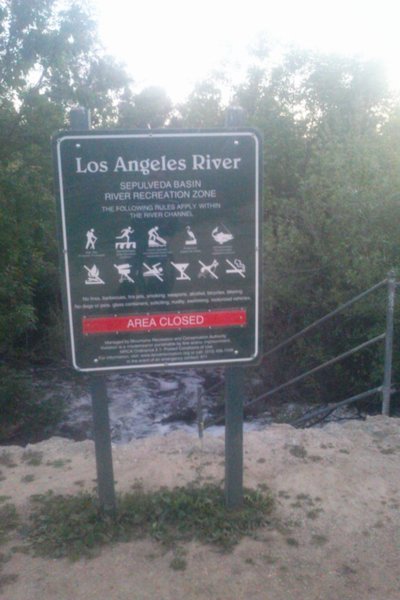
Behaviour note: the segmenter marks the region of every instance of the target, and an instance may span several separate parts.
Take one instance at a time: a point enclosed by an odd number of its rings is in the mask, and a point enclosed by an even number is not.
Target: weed
[[[169,565],[173,570],[181,571],[186,569],[187,565],[187,562],[185,558],[186,552],[182,547],[177,547],[174,551],[174,556]]]
[[[9,367],[5,365],[0,365],[0,395],[1,399],[0,412],[0,442],[15,438],[16,430],[18,433],[17,437],[26,441],[34,440],[38,433],[44,431],[59,421],[63,412],[63,399],[56,396],[49,397],[38,390],[33,384],[32,376],[26,370]]]
[[[4,503],[5,502],[6,502],[11,499],[11,496],[5,495],[0,495],[0,504]]]
[[[33,474],[27,474],[21,478],[21,482],[24,483],[30,483],[34,481],[35,477],[35,475]]]
[[[2,592],[4,587],[13,583],[18,580],[18,575],[16,574],[1,574],[0,572],[0,592]]]
[[[25,545],[15,545],[17,546],[13,546],[10,548],[10,552],[13,554],[19,553],[22,554],[29,554],[29,548]]]
[[[298,547],[299,546],[299,542],[295,538],[289,537],[290,538],[286,538],[286,543],[290,546],[294,547]]]
[[[0,552],[0,567],[2,566],[10,560],[11,556],[9,554],[5,554],[2,552]]]
[[[290,495],[287,491],[283,490],[280,490],[278,493],[279,498],[290,499],[291,496]]]
[[[309,455],[309,460],[315,463],[320,462],[324,459],[321,456],[317,455]]]
[[[289,569],[288,568],[286,565],[283,565],[279,566],[279,571],[283,574],[287,573]]]
[[[148,535],[167,545],[174,545],[179,542],[196,539],[202,542],[215,544],[222,549],[229,550],[242,538],[268,522],[268,517],[274,505],[271,497],[252,490],[245,490],[243,509],[229,512],[225,507],[223,490],[213,484],[202,487],[179,487],[172,490],[164,489],[154,492],[145,492],[141,489],[119,496],[117,515],[113,518],[100,514],[94,494],[82,493],[76,496],[60,496],[50,493],[34,498],[28,536],[31,545],[36,555],[58,557],[68,556],[73,559],[82,556],[92,556],[96,548],[107,543],[142,538]]]
[[[269,565],[273,565],[275,564],[277,559],[275,557],[268,555],[261,555],[261,557],[260,557],[265,563]]]
[[[302,446],[296,445],[292,445],[289,449],[290,454],[291,454],[297,458],[301,458],[303,459],[307,457],[307,453],[306,449]]]
[[[22,457],[22,461],[31,466],[37,466],[41,465],[43,458],[43,452],[31,450],[28,450],[23,453]]]
[[[348,565],[344,564],[338,571],[340,575],[349,576],[357,574],[357,571]]]
[[[7,451],[5,451],[0,454],[0,465],[10,468],[14,468],[18,465],[14,462],[13,457],[11,453]]]
[[[185,559],[181,557],[177,556],[175,556],[171,561],[169,565],[173,570],[181,571],[186,569],[187,565],[187,563]]]
[[[312,503],[312,500],[310,495],[309,494],[301,493],[299,494],[296,495],[297,500],[302,500],[306,501],[310,503]]]
[[[9,533],[15,529],[19,525],[19,520],[16,508],[13,504],[7,503],[0,507],[0,543],[5,542]]]
[[[311,540],[313,545],[321,546],[327,543],[328,542],[328,538],[326,536],[322,535],[314,534],[316,535],[312,535],[312,539]]]
[[[69,459],[57,459],[53,461],[49,461],[45,464],[48,466],[51,466],[55,468],[61,468],[65,466],[67,464],[71,462],[71,460]]]
[[[267,484],[263,483],[260,483],[256,486],[263,492],[267,492],[269,488],[268,488]]]
[[[378,528],[384,528],[384,523],[382,521],[378,520],[372,527],[380,529]]]
[[[320,508],[316,508],[316,509],[311,510],[308,512],[307,513],[307,518],[314,520],[318,518],[323,511],[324,510]]]

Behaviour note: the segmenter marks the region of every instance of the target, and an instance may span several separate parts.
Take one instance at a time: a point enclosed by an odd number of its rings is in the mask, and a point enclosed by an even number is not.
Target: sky
[[[156,0],[135,2],[131,0],[97,0],[93,3],[102,42],[107,51],[125,64],[138,90],[151,84],[163,87],[174,102],[183,101],[196,84],[224,65],[230,67],[233,80],[240,78],[249,59],[249,51],[261,34],[275,44],[294,45],[303,48],[382,61],[391,85],[400,91],[400,0],[337,0],[328,2],[324,0],[248,0],[238,3],[227,0],[197,0],[193,2],[178,0]]]

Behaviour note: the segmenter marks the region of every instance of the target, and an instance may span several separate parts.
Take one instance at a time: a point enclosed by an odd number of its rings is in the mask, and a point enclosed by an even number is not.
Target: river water
[[[145,371],[132,374],[107,374],[105,378],[109,402],[110,425],[113,443],[126,443],[135,438],[142,438],[150,435],[163,434],[177,429],[195,431],[198,427],[198,419],[209,419],[219,416],[223,411],[222,393],[223,389],[222,370],[206,370],[187,369],[156,372]],[[36,369],[34,373],[34,385],[42,397],[47,398],[54,394],[63,402],[65,409],[64,417],[51,433],[79,440],[93,438],[90,376],[76,374],[67,369]]]
[[[110,424],[113,443],[125,444],[134,439],[163,434],[179,429],[194,432],[198,430],[199,420],[209,424],[221,419],[224,413],[223,382],[223,369],[181,369],[161,371],[144,371],[130,374],[122,373],[107,374],[105,377],[109,402]],[[33,380],[37,391],[42,398],[57,397],[64,404],[65,410],[63,418],[51,431],[49,435],[58,435],[78,440],[93,439],[90,376],[76,373],[69,369],[47,368],[33,370]],[[261,429],[274,422],[290,422],[316,405],[312,403],[277,400],[271,400],[263,410],[263,414],[245,418],[245,429]],[[265,389],[260,376],[255,369],[253,373],[246,373],[246,395],[250,400]],[[334,412],[328,420],[360,418],[360,412],[352,405]],[[223,425],[213,425],[207,428],[208,433],[223,432]]]

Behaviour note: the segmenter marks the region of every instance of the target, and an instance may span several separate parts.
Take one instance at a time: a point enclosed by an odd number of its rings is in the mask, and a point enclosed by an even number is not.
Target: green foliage
[[[126,92],[119,106],[119,110],[118,127],[131,129],[136,128],[143,129],[152,128],[150,129],[164,127],[170,115],[172,108],[172,103],[162,88],[154,87],[149,87],[136,94]]]
[[[0,369],[0,444],[14,439],[35,440],[38,435],[43,435],[47,428],[58,422],[61,417],[64,408],[61,398],[57,396],[44,397],[35,390],[30,376],[25,371],[21,371],[2,365]],[[40,458],[36,455],[31,457],[32,462],[27,463],[32,464]]]
[[[251,69],[246,83],[237,88],[237,101],[246,109],[250,123],[263,130],[265,145],[265,316],[266,348],[270,348],[385,277],[388,271],[399,264],[398,231],[400,208],[398,191],[400,171],[398,112],[397,104],[389,94],[379,65],[340,57],[293,52],[287,54],[278,66]],[[385,319],[384,292],[380,292],[307,337],[268,360],[265,371],[271,387],[319,364],[383,331]],[[292,396],[336,400],[380,384],[382,379],[382,347],[375,347],[299,385]]]
[[[9,535],[12,531],[16,529],[19,524],[19,517],[15,506],[11,503],[7,503],[0,506],[0,543],[7,541]]]
[[[222,98],[222,94],[216,82],[208,80],[197,84],[186,102],[178,107],[178,115],[175,116],[171,124],[178,127],[201,128],[205,128],[220,127],[224,125],[224,114],[221,104]]]
[[[325,314],[342,302],[385,277],[387,271],[399,264],[400,180],[400,103],[390,95],[379,64],[342,57],[295,51],[285,52],[278,65],[270,49],[263,41],[257,46],[254,61],[245,81],[233,90],[235,103],[246,109],[247,125],[258,127],[264,134],[265,208],[265,348],[270,347]],[[198,83],[186,102],[174,108],[163,89],[152,87],[133,94],[127,74],[113,59],[100,52],[94,20],[83,2],[56,3],[52,0],[3,0],[0,4],[0,242],[0,357],[47,359],[61,356],[63,347],[51,162],[49,138],[54,131],[66,126],[67,109],[77,104],[91,109],[94,126],[139,127],[221,127],[224,123],[224,99],[227,83],[222,74]],[[291,376],[324,360],[381,331],[385,306],[373,297],[316,335],[309,343],[299,342],[264,367],[271,386],[282,381],[281,373]],[[296,394],[328,398],[379,383],[381,354],[373,349],[305,383]],[[400,358],[400,349],[396,348],[396,365]]]
[[[43,456],[43,452],[32,450],[27,450],[23,453],[22,457],[22,461],[31,466],[39,466],[42,464]]]
[[[49,341],[48,331],[55,331],[60,309],[55,221],[50,146],[50,136],[57,130],[65,126],[66,109],[78,103],[92,109],[94,123],[105,125],[115,116],[116,102],[128,83],[128,78],[119,65],[99,52],[94,22],[84,5],[78,2],[65,2],[59,11],[54,0],[37,0],[30,2],[19,0],[2,0],[0,14],[0,244],[2,250],[0,257],[0,354],[11,356],[24,354],[40,347],[40,353],[50,355],[57,346]]]
[[[147,493],[142,490],[123,495],[119,498],[117,515],[113,518],[100,514],[95,497],[87,493],[74,496],[57,496],[50,493],[44,496],[35,497],[29,532],[29,541],[34,551],[40,556],[62,557],[67,556],[73,559],[83,556],[93,556],[102,545],[149,536],[165,544],[174,545],[179,542],[195,539],[205,543],[211,543],[225,549],[230,549],[245,535],[251,534],[256,529],[266,524],[273,506],[272,498],[252,490],[246,490],[243,509],[231,513],[225,508],[223,491],[217,487],[209,485],[204,487],[165,489]],[[185,568],[180,561],[172,568]]]

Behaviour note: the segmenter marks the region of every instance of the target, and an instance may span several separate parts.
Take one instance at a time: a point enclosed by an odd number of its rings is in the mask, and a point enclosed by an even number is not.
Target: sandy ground
[[[245,485],[249,487],[268,486],[276,499],[274,524],[258,532],[256,539],[246,538],[228,555],[194,542],[185,545],[187,568],[176,572],[170,566],[173,554],[151,540],[120,544],[104,549],[99,557],[72,563],[66,560],[45,560],[16,552],[1,573],[18,575],[16,581],[4,587],[0,595],[1,600],[182,600],[202,599],[225,600],[400,600],[400,419],[373,417],[364,422],[359,421],[329,425],[322,429],[297,430],[285,425],[275,425],[261,432],[253,432],[245,434]],[[147,489],[184,484],[193,481],[221,481],[223,477],[224,439],[206,434],[202,446],[196,437],[181,433],[176,433],[163,437],[149,438],[113,448],[117,490],[128,490],[139,480]],[[92,490],[96,478],[92,443],[53,438],[29,448],[45,453],[41,466],[29,466],[22,459],[24,449],[13,447],[7,449],[17,466],[1,468],[4,480],[0,482],[0,494],[7,495],[21,510],[25,510],[30,495],[51,490],[58,493],[69,493],[84,489]]]

